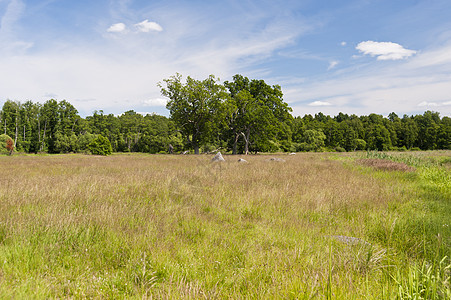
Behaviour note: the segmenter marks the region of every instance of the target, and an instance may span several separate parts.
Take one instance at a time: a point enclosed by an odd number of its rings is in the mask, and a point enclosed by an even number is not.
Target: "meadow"
[[[451,151],[393,153],[368,152],[346,153],[299,153],[295,155],[253,155],[245,157],[248,163],[237,163],[239,156],[225,155],[224,163],[212,163],[210,155],[172,155],[116,154],[105,157],[76,154],[0,156],[0,298],[205,299],[449,299],[451,267]],[[270,161],[271,156],[281,158],[286,161]]]

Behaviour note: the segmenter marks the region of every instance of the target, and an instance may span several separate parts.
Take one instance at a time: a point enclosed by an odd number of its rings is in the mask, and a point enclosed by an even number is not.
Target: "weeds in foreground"
[[[422,264],[410,266],[407,272],[407,275],[402,275],[399,270],[395,275],[391,275],[393,279],[396,283],[398,288],[396,295],[398,299],[451,299],[451,288],[450,284],[451,272],[451,265],[448,257],[444,257],[436,266],[425,261]]]

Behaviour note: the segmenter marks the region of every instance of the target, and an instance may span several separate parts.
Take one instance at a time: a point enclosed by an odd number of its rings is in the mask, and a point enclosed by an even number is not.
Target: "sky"
[[[168,116],[169,112],[165,107],[167,99],[162,96],[157,83],[178,73],[201,80],[213,74],[223,82],[238,74],[254,79],[263,79],[269,85],[281,85],[285,100],[293,110],[295,116],[321,112],[333,116],[340,112],[359,115],[396,113],[400,116],[420,114],[427,110],[439,112],[441,116],[451,116],[451,0],[283,0],[279,1],[223,0],[162,1],[142,0],[0,0],[0,105],[9,100],[24,102],[28,100],[43,103],[49,99],[66,100],[76,107],[81,116],[91,115],[96,109],[118,115],[130,109],[140,113],[155,113]]]

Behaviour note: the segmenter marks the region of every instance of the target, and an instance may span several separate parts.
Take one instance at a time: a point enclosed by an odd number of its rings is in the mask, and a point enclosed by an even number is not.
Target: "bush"
[[[12,138],[5,134],[1,134],[3,135],[0,135],[0,153],[3,154],[12,154],[12,153],[14,149],[14,142],[12,139]]]
[[[96,139],[97,135],[88,133],[86,133],[78,136],[76,144],[79,152],[85,152],[89,151],[88,146],[92,141]]]
[[[302,152],[303,151],[321,151],[322,149],[325,145],[326,136],[324,134],[321,130],[306,130],[303,135],[303,139],[304,143],[301,143],[301,148],[303,148]],[[307,144],[308,145],[303,145],[303,144]]]
[[[291,151],[292,147],[292,143],[291,142],[287,140],[282,140],[280,144],[280,148],[285,152],[293,152],[295,151]]]
[[[293,143],[295,142],[291,143],[290,149],[289,152],[297,152],[300,147],[300,144],[298,143]]]
[[[202,153],[208,153],[216,149],[217,149],[219,148],[215,145],[211,144],[205,144],[205,146],[204,144],[202,148],[201,146]]]
[[[112,147],[110,141],[105,137],[101,135],[98,135],[97,137],[88,144],[88,149],[92,154],[97,155],[108,155],[112,153]]]
[[[354,140],[355,144],[356,150],[365,150],[367,145],[366,141],[361,139],[356,139]]]
[[[346,149],[342,148],[344,147],[337,146],[335,149],[336,152],[346,152]]]
[[[315,150],[313,146],[310,144],[304,142],[299,144],[299,147],[296,152],[306,152],[313,151]]]

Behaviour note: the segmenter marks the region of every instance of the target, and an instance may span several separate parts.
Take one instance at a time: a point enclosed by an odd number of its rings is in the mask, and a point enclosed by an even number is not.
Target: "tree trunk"
[[[232,154],[235,155],[237,154],[237,143],[239,138],[239,134],[238,134],[235,132],[234,131],[235,139],[233,145],[233,150]]]
[[[247,128],[246,130],[246,134],[242,133],[244,132],[241,133],[243,136],[245,140],[245,155],[248,155],[249,153],[249,144],[250,132],[250,128]]]
[[[194,154],[198,155],[199,153],[199,146],[197,142],[193,142]]]
[[[197,132],[195,132],[191,138],[191,143],[193,147],[194,151],[194,154],[199,154],[199,138],[200,134],[198,130]]]
[[[45,139],[46,129],[47,121],[46,119],[45,123],[43,136],[42,141],[40,148],[40,151],[42,151],[44,146]]]
[[[38,138],[39,144],[41,141],[41,136],[40,121],[38,117]]]
[[[15,133],[14,148],[16,148],[16,145],[18,137],[18,113],[16,110],[16,120]]]

